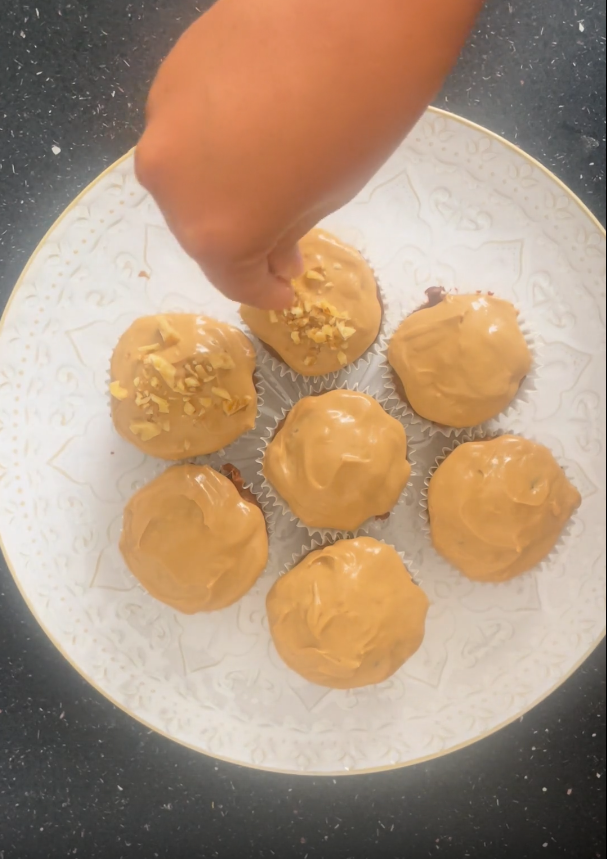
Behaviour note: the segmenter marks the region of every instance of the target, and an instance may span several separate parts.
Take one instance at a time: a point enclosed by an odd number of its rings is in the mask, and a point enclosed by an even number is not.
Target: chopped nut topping
[[[239,398],[235,398],[224,402],[222,407],[225,414],[229,416],[247,407],[251,401],[251,397],[249,396]]]
[[[122,400],[126,399],[128,395],[128,391],[121,385],[119,381],[115,381],[110,384],[109,388],[111,396],[112,396],[118,400]]]
[[[313,269],[309,269],[311,270],[306,271],[304,275],[306,279],[320,281],[324,281],[324,278],[322,274]]]
[[[226,389],[218,387],[212,387],[212,393],[217,396],[228,401],[232,400],[232,396]]]
[[[196,410],[194,406],[190,401],[186,401],[184,404],[183,409],[185,414],[189,416],[190,416],[194,415]]]
[[[199,404],[203,407],[203,409],[209,408],[212,404],[212,399],[207,397],[199,397],[198,400]]]
[[[341,352],[338,352],[337,356],[339,363],[343,366],[347,365],[348,361],[348,359],[346,355],[343,351],[339,351]]]
[[[132,434],[139,436],[144,442],[152,439],[160,434],[161,430],[157,425],[148,421],[135,421],[130,423],[129,428]]]
[[[235,368],[235,363],[231,356],[226,352],[220,352],[222,353],[212,354],[208,357],[212,368],[216,370],[219,369],[231,370]]]
[[[209,382],[215,379],[217,375],[211,375],[207,372],[203,366],[197,365],[195,368],[196,373],[200,379],[204,382]]]
[[[150,344],[138,347],[138,351],[143,355],[147,355],[156,351],[160,348],[160,344]]]
[[[149,357],[149,361],[158,372],[167,385],[172,389],[175,390],[175,386],[176,368],[168,361],[163,357],[152,353]]]
[[[308,355],[304,360],[304,365],[309,366],[313,365],[316,361],[317,360],[316,356],[312,355]]]
[[[157,405],[160,413],[169,414],[169,404],[167,400],[151,393],[149,399]]]
[[[168,432],[170,431],[171,426],[169,420],[165,420],[160,422],[160,425],[163,431]]]
[[[333,351],[344,350],[346,341],[356,333],[356,328],[345,324],[350,318],[349,312],[339,310],[324,298],[309,294],[297,281],[293,281],[295,292],[295,300],[292,307],[282,312],[286,324],[289,329],[292,342],[297,345],[310,341],[317,347],[327,347]],[[304,277],[316,281],[322,281],[325,287],[328,282],[316,269],[310,269]],[[316,362],[319,349],[313,349],[309,357],[308,366]]]
[[[154,388],[158,387],[159,383],[159,381],[156,377],[152,377],[150,381],[150,383]]]
[[[168,321],[165,316],[158,316],[157,318],[159,331],[163,341],[166,346],[171,346],[177,344],[181,338],[176,330]]]
[[[200,381],[197,379],[193,377],[186,377],[184,381],[186,388],[190,388],[188,389],[200,387]]]

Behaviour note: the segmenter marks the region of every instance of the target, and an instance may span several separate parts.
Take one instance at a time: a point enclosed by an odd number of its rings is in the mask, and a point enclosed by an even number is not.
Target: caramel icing
[[[438,468],[429,483],[428,506],[433,544],[438,552],[470,579],[489,582],[506,581],[528,570],[541,561],[554,547],[564,526],[581,502],[580,494],[568,480],[548,449],[542,445],[511,435],[505,435],[492,440],[465,443],[453,451]]]
[[[388,415],[377,401],[363,393],[346,390],[334,390],[321,395],[305,397],[296,404],[266,450],[263,465],[263,474],[303,523],[310,527],[327,528],[351,531],[373,516],[380,516],[392,510],[409,478],[411,469],[407,459],[407,443],[405,430],[399,421]]]
[[[138,318],[121,337],[112,356],[110,390],[113,422],[119,434],[148,454],[167,460],[177,460],[218,451],[255,426],[257,399],[254,383],[255,353],[252,344],[242,332],[227,324],[205,317],[192,314],[167,314]]]
[[[271,633],[278,653],[288,666],[309,681],[324,686],[346,689],[381,683],[394,673],[421,646],[429,602],[425,593],[414,584],[395,549],[368,537],[338,542],[309,554],[289,572],[277,580],[267,596],[267,609]]]
[[[518,312],[509,302],[486,295],[446,295],[437,305],[422,308],[405,319],[391,338],[387,358],[402,383],[407,401],[420,416],[439,424],[456,427],[474,426],[488,420],[503,411],[517,394],[521,382],[530,370],[532,358],[517,321]]]
[[[252,332],[295,371],[306,376],[322,375],[339,370],[360,357],[374,342],[379,332],[382,313],[377,286],[372,270],[356,250],[344,244],[326,232],[316,229],[307,234],[301,241],[300,248],[303,260],[304,274],[292,282],[295,298],[291,308],[283,311],[267,311],[244,305],[240,309],[242,318]]]
[[[232,482],[209,467],[186,464],[171,467],[135,494],[125,507],[120,548],[129,569],[153,597],[186,614],[212,611],[227,607],[242,597],[253,585],[267,563],[268,541],[264,518],[258,506],[243,499]]]

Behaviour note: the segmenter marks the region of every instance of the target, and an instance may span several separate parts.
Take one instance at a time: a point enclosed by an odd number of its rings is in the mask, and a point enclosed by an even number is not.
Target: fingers
[[[213,284],[227,297],[235,301],[263,309],[281,310],[292,305],[294,296],[289,280],[275,274],[270,270],[267,258],[262,259],[254,262],[242,263],[231,262],[218,268],[210,269],[203,265],[203,269]]]

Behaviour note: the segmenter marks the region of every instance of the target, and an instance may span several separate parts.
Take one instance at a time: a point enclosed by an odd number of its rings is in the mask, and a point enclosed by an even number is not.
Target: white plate
[[[360,248],[373,263],[398,317],[413,295],[436,283],[465,290],[491,290],[519,304],[543,344],[538,392],[507,421],[508,428],[545,442],[572,474],[584,503],[557,556],[539,569],[501,586],[474,584],[462,578],[436,556],[420,526],[418,502],[402,505],[381,533],[414,561],[432,602],[424,646],[393,678],[377,687],[337,692],[307,684],[281,664],[269,640],[263,600],[283,561],[301,546],[301,531],[277,519],[270,566],[256,587],[237,605],[220,613],[185,618],[147,596],[126,570],[116,549],[123,505],[132,492],[164,467],[117,438],[108,416],[106,380],[110,352],[119,334],[137,315],[175,309],[209,312],[238,325],[235,307],[215,293],[173,240],[154,205],[135,181],[131,154],[116,163],[83,192],[59,219],[37,249],[14,292],[0,330],[0,531],[9,568],[35,617],[71,664],[112,701],[152,728],[195,749],[250,766],[300,773],[358,772],[400,766],[448,752],[489,734],[524,713],[565,679],[601,639],[604,628],[604,337],[605,237],[600,225],[561,183],[525,155],[489,132],[447,114],[429,111],[405,143],[355,201],[327,221],[328,227]],[[437,451],[422,438],[419,453],[428,468]],[[239,452],[245,472],[255,468],[245,445]]]

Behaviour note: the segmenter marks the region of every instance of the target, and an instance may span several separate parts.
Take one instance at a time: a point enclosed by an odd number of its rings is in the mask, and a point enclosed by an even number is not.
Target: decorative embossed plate
[[[173,240],[153,203],[135,181],[131,155],[116,163],[78,197],[42,241],[15,289],[0,330],[0,532],[8,565],[32,612],[66,658],[107,697],[148,726],[199,751],[247,765],[299,773],[350,773],[400,766],[445,753],[480,738],[521,715],[565,679],[603,637],[605,611],[604,490],[604,334],[605,241],[602,229],[577,199],[538,164],[494,135],[448,114],[432,110],[358,198],[327,221],[328,227],[363,251],[377,271],[394,312],[392,327],[416,294],[437,283],[462,290],[491,290],[517,303],[537,334],[542,364],[535,394],[501,425],[547,443],[572,476],[583,496],[583,506],[556,556],[533,572],[500,586],[474,584],[461,577],[436,555],[423,531],[419,507],[420,487],[377,532],[411,559],[433,604],[422,649],[389,682],[354,691],[333,691],[308,684],[281,664],[271,644],[264,613],[264,596],[283,565],[302,545],[302,532],[281,514],[271,511],[272,551],[267,573],[239,604],[220,613],[184,617],[146,595],[126,570],[117,549],[123,505],[132,492],[166,466],[139,453],[116,435],[108,417],[106,386],[109,356],[119,334],[137,315],[170,310],[203,311],[239,325],[236,308],[217,294]],[[289,381],[265,374],[266,392],[259,432],[283,403]],[[440,440],[412,430],[411,445],[426,471],[439,452]],[[255,480],[255,444],[249,439],[235,445],[229,457]],[[378,384],[379,361],[365,368],[365,383]]]

